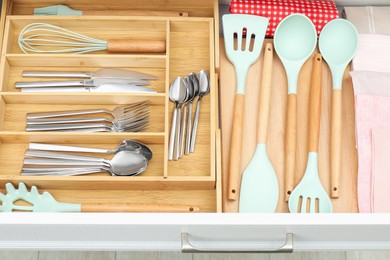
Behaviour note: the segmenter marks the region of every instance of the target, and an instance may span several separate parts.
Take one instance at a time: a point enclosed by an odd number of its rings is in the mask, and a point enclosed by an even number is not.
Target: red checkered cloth
[[[269,18],[269,24],[267,29],[266,36],[271,37],[273,36],[276,28],[280,21],[287,16],[293,13],[298,13],[305,14],[314,24],[318,34],[319,34],[322,29],[325,25],[328,22],[339,17],[339,13],[334,2],[330,0],[272,0],[232,0],[229,7],[230,14],[248,14],[257,15]]]

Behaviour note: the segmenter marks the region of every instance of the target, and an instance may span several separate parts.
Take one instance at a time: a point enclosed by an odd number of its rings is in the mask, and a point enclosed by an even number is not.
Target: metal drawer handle
[[[293,234],[291,233],[287,233],[286,236],[286,240],[284,244],[280,248],[274,249],[248,249],[242,250],[238,249],[234,250],[230,249],[226,250],[227,249],[199,249],[190,244],[189,239],[189,234],[187,233],[182,233],[181,236],[181,249],[182,253],[239,253],[292,253],[293,251]]]

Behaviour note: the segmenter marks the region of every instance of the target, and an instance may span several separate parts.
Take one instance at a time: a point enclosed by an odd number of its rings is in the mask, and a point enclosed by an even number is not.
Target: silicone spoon
[[[341,168],[341,148],[342,126],[342,81],[345,69],[356,53],[358,45],[358,32],[352,23],[344,19],[335,19],[326,24],[322,30],[319,39],[319,48],[325,60],[329,66],[332,74],[333,87],[332,100],[331,138],[331,150],[330,154],[331,172],[331,197],[335,198],[339,197],[339,191]]]
[[[275,212],[277,206],[279,194],[278,182],[275,171],[268,157],[266,148],[269,111],[271,88],[272,69],[273,57],[273,50],[272,43],[267,43],[264,52],[264,59],[262,69],[260,89],[260,96],[258,120],[257,146],[254,154],[243,174],[240,193],[239,212],[260,213]]]
[[[297,103],[297,85],[299,73],[304,63],[312,54],[315,48],[317,40],[317,35],[315,27],[309,18],[301,14],[292,14],[283,19],[276,28],[274,36],[274,46],[276,51],[284,66],[287,75],[288,87],[287,114],[285,148],[285,200],[287,200],[292,191],[294,183],[295,160],[296,144],[296,119]]]
[[[311,82],[310,97],[310,102],[309,106],[310,111],[309,126],[309,149],[307,167],[304,176],[301,181],[293,191],[290,196],[288,203],[290,212],[293,213],[332,213],[332,204],[330,199],[323,187],[318,173],[318,147],[320,123],[321,107],[321,86],[322,82],[321,75],[322,58],[320,54],[314,56],[314,63]]]
[[[235,68],[236,78],[236,91],[233,111],[234,111],[231,137],[230,150],[228,188],[228,200],[236,200],[238,195],[238,190],[241,166],[241,148],[243,127],[244,111],[244,103],[246,80],[249,68],[257,61],[260,55],[268,23],[268,18],[259,16],[238,14],[227,14],[222,17],[223,23],[224,38],[226,55]]]

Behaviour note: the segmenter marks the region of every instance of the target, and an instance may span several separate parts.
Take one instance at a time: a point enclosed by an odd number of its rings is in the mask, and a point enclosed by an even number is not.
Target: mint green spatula
[[[267,138],[267,133],[269,113],[271,88],[272,69],[273,59],[273,48],[272,43],[267,43],[265,47],[261,78],[260,91],[260,100],[259,104],[257,145],[256,150],[250,162],[244,172],[242,179],[240,195],[239,212],[258,213],[275,212],[277,206],[279,194],[278,182],[275,171],[268,157],[266,148]]]
[[[0,212],[11,212],[15,211],[28,212],[199,212],[199,207],[186,205],[166,204],[144,204],[122,203],[82,203],[84,204],[58,202],[50,193],[46,191],[40,194],[36,186],[31,186],[31,191],[29,191],[24,183],[20,182],[17,190],[12,183],[5,183],[7,194],[0,193]],[[28,205],[17,205],[17,201],[23,201],[28,203]]]
[[[240,174],[241,150],[244,114],[244,99],[247,75],[250,67],[259,58],[268,24],[268,18],[259,16],[239,14],[227,14],[222,17],[225,47],[227,57],[234,66],[236,74],[236,92],[233,110],[234,109],[230,149],[228,189],[228,200],[236,200],[238,195],[238,191]]]

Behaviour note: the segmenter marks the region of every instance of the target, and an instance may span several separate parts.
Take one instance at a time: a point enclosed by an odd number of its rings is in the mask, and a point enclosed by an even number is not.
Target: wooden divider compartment
[[[192,72],[198,73],[202,69],[209,72],[213,70],[214,66],[213,60],[208,58],[212,56],[214,43],[213,39],[208,32],[213,30],[211,19],[201,19],[196,23],[191,23],[182,19],[171,20],[170,25],[169,62],[170,66],[169,73],[170,83],[178,76],[185,76]],[[171,160],[168,164],[168,171],[170,175],[183,176],[208,176],[215,180],[215,160],[211,159],[215,153],[215,126],[216,118],[214,113],[217,109],[215,102],[217,94],[216,92],[215,75],[211,72],[210,83],[210,93],[202,98],[201,104],[201,108],[195,152],[179,160],[179,163]],[[173,111],[174,105],[171,101],[169,104],[169,112]],[[192,109],[195,111],[195,101]],[[170,120],[169,126],[172,124]]]
[[[214,24],[212,18],[156,17],[116,17],[106,16],[74,17],[52,17],[17,16],[9,15],[5,29],[1,70],[0,131],[0,185],[10,182],[15,184],[21,181],[59,195],[61,199],[73,198],[76,202],[87,198],[86,194],[95,194],[97,202],[108,200],[100,194],[111,194],[107,197],[114,202],[129,194],[136,197],[135,201],[163,203],[168,200],[162,197],[166,194],[171,203],[184,204],[193,204],[192,199],[202,211],[211,212],[220,210],[220,202],[216,203],[216,140],[215,136],[217,127],[217,82],[215,73],[214,50]],[[154,155],[146,172],[136,177],[118,177],[103,173],[81,176],[20,176],[24,152],[30,142],[65,144],[76,146],[114,148],[124,139],[134,139],[146,143],[152,150]],[[25,132],[25,114],[31,112],[91,108],[101,108],[112,109],[117,106],[142,99],[148,99],[150,104],[150,126],[147,131],[140,133],[95,133]],[[103,51],[80,55],[64,54],[25,54],[20,51],[17,42],[17,38],[22,28],[31,22],[44,22],[57,25],[99,39],[120,38],[157,39],[166,41],[166,54],[109,54]],[[154,94],[124,93],[23,93],[15,88],[15,82],[54,79],[23,78],[20,73],[24,70],[65,71],[94,71],[105,67],[132,70],[153,74],[159,77],[149,86],[159,92]],[[169,99],[169,86],[177,76],[185,76],[192,72],[198,72],[203,69],[210,74],[211,92],[202,99],[199,125],[195,152],[177,161],[168,161],[168,144],[173,104]],[[196,103],[192,106],[194,113]],[[192,194],[198,194],[199,198]],[[20,3],[24,1],[13,1]]]
[[[15,89],[15,83],[18,82],[71,80],[80,80],[80,78],[51,78],[29,77],[23,77],[22,72],[26,70],[59,71],[96,71],[102,68],[112,68],[136,71],[150,74],[156,76],[157,80],[151,80],[148,88],[153,89],[162,94],[166,93],[166,58],[162,55],[134,55],[129,57],[128,55],[115,55],[111,56],[105,55],[92,55],[92,57],[84,55],[71,55],[67,54],[59,55],[29,55],[11,54],[6,56],[0,75],[2,83],[2,92],[20,92],[20,89]]]
[[[56,26],[93,38],[100,40],[118,39],[143,40],[157,40],[166,41],[167,37],[167,19],[159,17],[134,17],[132,18],[120,16],[112,19],[107,19],[100,17],[96,17],[92,16],[79,18],[55,16],[49,17],[30,17],[32,18],[18,16],[7,19],[4,35],[4,45],[3,54],[14,54],[23,53],[18,44],[18,38],[21,31],[28,25],[34,23],[45,23]],[[96,51],[95,54],[107,54],[107,51]],[[91,53],[86,53],[84,55],[88,55]],[[163,56],[165,53],[161,53]]]

